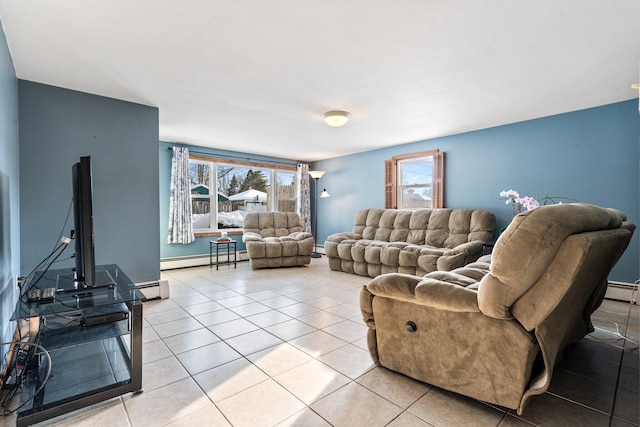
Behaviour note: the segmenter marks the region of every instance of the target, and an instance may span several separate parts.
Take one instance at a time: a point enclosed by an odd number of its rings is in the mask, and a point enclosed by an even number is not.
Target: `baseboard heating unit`
[[[615,300],[630,302],[633,304],[637,304],[638,294],[638,284],[629,283],[623,282],[609,281],[607,291],[604,298]]]
[[[168,280],[160,280],[158,281],[147,282],[141,283],[137,283],[136,286],[145,296],[147,300],[154,299],[165,299],[170,297],[170,292],[169,287]]]

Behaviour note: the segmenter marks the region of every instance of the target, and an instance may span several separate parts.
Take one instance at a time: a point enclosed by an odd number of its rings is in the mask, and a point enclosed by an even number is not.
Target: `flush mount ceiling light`
[[[324,112],[324,120],[328,125],[336,127],[344,125],[349,119],[351,114],[345,111],[336,110],[332,111]]]

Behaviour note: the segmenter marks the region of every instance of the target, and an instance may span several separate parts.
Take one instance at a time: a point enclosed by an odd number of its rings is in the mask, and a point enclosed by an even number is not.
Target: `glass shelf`
[[[53,302],[28,302],[25,296],[20,298],[11,319],[29,319],[40,324],[37,343],[45,349],[51,359],[50,374],[48,358],[38,348],[35,366],[25,374],[21,391],[17,422],[18,427],[26,426],[130,392],[142,392],[142,303],[146,297],[116,265],[96,266],[97,286],[90,288],[78,287],[71,269],[52,270],[24,285],[25,290],[31,287],[41,289],[52,287],[56,290]],[[126,318],[99,317],[96,325],[88,326],[89,314],[96,311],[114,313]]]

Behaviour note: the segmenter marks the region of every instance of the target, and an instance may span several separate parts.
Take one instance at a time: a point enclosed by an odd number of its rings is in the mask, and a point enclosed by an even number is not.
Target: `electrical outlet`
[[[22,278],[18,275],[15,276],[16,282],[16,286],[19,290],[20,287],[21,279]]]

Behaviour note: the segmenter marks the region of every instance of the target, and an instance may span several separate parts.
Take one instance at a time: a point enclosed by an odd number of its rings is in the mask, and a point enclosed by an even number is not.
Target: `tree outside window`
[[[253,164],[248,164],[196,157],[191,157],[190,162],[191,192],[192,202],[192,220],[195,233],[202,235],[222,229],[241,229],[246,213],[258,211],[280,211],[295,212],[297,188],[295,167],[275,168]]]

